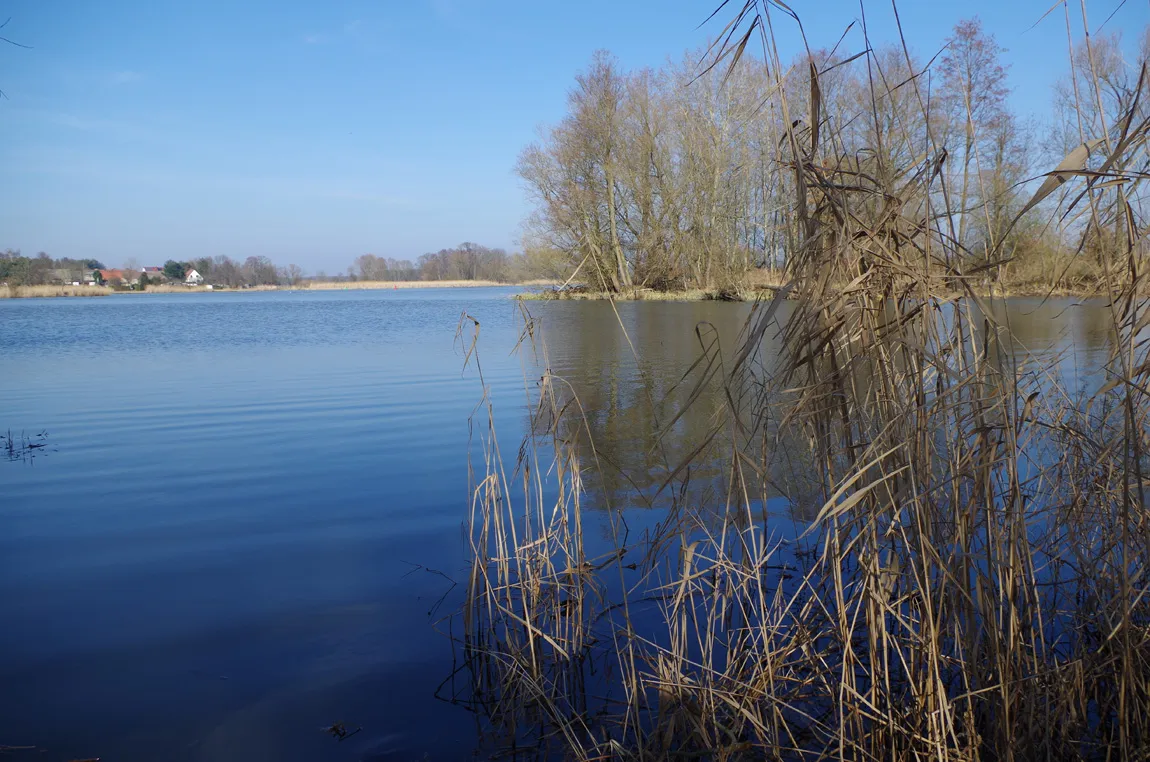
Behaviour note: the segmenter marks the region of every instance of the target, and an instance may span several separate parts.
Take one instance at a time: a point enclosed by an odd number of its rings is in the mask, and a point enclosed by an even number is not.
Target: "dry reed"
[[[1087,397],[1064,390],[1051,367],[1036,366],[1009,351],[1009,323],[996,323],[992,301],[976,290],[981,275],[948,229],[946,177],[929,133],[914,166],[863,165],[836,152],[835,122],[819,111],[818,74],[812,70],[812,96],[777,137],[793,197],[786,291],[755,306],[736,348],[708,347],[684,376],[691,405],[715,388],[724,403],[708,440],[729,451],[728,489],[717,504],[698,503],[687,488],[691,462],[664,464],[663,518],[654,530],[632,534],[623,512],[607,509],[605,543],[584,528],[582,473],[599,468],[595,451],[580,461],[573,441],[591,435],[579,399],[547,370],[530,390],[534,426],[513,463],[504,463],[489,398],[479,410],[481,453],[467,525],[471,560],[467,600],[452,626],[462,657],[452,680],[452,698],[476,712],[497,753],[592,760],[742,759],[1035,760],[1146,758],[1150,742],[1150,519],[1145,504],[1150,319],[1138,246],[1145,235],[1127,200],[1140,183],[1150,125],[1130,112],[1090,171],[1084,159],[1064,162],[1052,184],[1076,183],[1061,212],[1082,214],[1083,235],[1116,229],[1118,243],[1100,262],[1115,338],[1105,386]],[[784,491],[791,509],[811,517],[803,536],[777,536],[767,506],[772,489]],[[753,0],[747,3],[719,55],[738,59],[754,31],[768,28]],[[546,346],[528,315],[523,339],[547,369]],[[778,359],[760,353],[767,332],[780,331],[785,349]],[[871,112],[848,117],[879,120],[885,93],[878,70]],[[777,476],[790,461],[804,464],[785,485]],[[767,61],[780,72],[771,36],[763,33]],[[476,322],[466,356],[478,366]],[[794,299],[785,322],[778,317],[782,297]]]
[[[0,286],[0,298],[33,298],[56,297],[80,297],[103,296],[113,292],[109,287],[96,286],[36,285],[34,286]]]

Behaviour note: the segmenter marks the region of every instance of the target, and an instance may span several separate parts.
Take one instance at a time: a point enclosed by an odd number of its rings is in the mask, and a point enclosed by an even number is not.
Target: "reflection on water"
[[[571,397],[577,400],[586,422],[585,429],[570,432],[579,449],[581,462],[588,466],[588,506],[645,506],[678,466],[697,453],[691,472],[683,474],[704,496],[715,493],[714,479],[723,480],[730,439],[723,430],[722,412],[726,404],[720,383],[697,389],[712,360],[716,365],[716,378],[723,378],[721,363],[729,363],[751,310],[750,305],[714,303],[625,303],[617,306],[618,315],[608,305],[591,302],[552,303],[540,314],[553,372],[565,380]],[[764,355],[776,354],[779,340],[773,330],[765,338]]]
[[[1018,363],[1020,374],[1035,370],[1040,366],[1053,372],[1063,385],[1073,391],[1096,389],[1103,381],[1101,370],[1108,361],[1113,344],[1113,321],[1108,304],[1101,300],[1020,298],[1010,300],[1008,308],[1000,302],[993,303],[994,320],[999,327],[992,330],[1009,341],[1009,347],[1004,343],[1005,355]],[[986,322],[976,321],[982,328],[975,340],[982,343]]]
[[[684,472],[696,504],[725,499],[735,436],[725,412],[731,408],[720,383],[711,384],[688,406],[706,366],[699,356],[722,357],[717,379],[725,378],[751,311],[751,305],[715,303],[621,303],[614,312],[609,304],[594,302],[552,302],[533,309],[544,327],[551,369],[569,385],[570,395],[582,405],[584,428],[570,433],[589,472],[585,479],[591,488],[584,504],[593,507],[645,507],[678,466],[697,454],[691,471]],[[1110,317],[1107,305],[1099,300],[1055,299],[1017,299],[1007,308],[996,302],[995,324],[976,318],[973,346],[982,347],[989,329],[993,338],[1013,336],[1013,341],[991,344],[1005,351],[988,353],[989,362],[1016,363],[1022,382],[1048,386],[1051,371],[1069,390],[1097,389],[1103,381],[1101,370],[1110,354]],[[797,469],[810,468],[790,461],[790,452],[771,452],[765,493],[768,499],[779,492],[771,485],[788,479],[788,492],[799,487],[789,481]],[[764,334],[759,356],[768,364],[781,350],[781,328],[792,308],[785,303],[775,316],[776,323]]]
[[[509,290],[286,293],[110,297],[102,300],[0,301],[1,429],[50,433],[55,453],[34,463],[0,463],[0,601],[7,623],[0,633],[0,745],[36,744],[55,758],[176,759],[455,759],[471,748],[474,732],[466,714],[433,698],[451,649],[432,629],[428,614],[449,583],[413,564],[455,575],[463,559],[459,527],[468,501],[467,420],[480,396],[479,382],[452,340],[462,311],[480,320],[483,367],[503,444],[510,448],[527,430],[523,368],[512,352],[520,328]],[[656,518],[654,493],[678,464],[701,451],[688,477],[690,499],[701,506],[724,496],[732,433],[724,424],[727,399],[718,385],[706,386],[688,407],[704,365],[693,365],[703,351],[727,368],[751,307],[744,304],[690,303],[543,302],[530,304],[544,331],[548,364],[584,412],[584,429],[570,432],[589,471],[586,506],[630,509],[635,527]],[[1001,318],[1013,330],[1019,350],[1061,359],[1060,372],[1101,367],[1109,352],[1106,306],[1096,302],[1017,300]],[[338,720],[365,729],[341,745],[321,731]],[[763,337],[765,359],[779,350],[774,330]],[[1095,382],[1087,369],[1070,386]]]

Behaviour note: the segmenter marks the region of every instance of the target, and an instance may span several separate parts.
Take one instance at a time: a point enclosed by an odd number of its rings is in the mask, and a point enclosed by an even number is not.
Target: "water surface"
[[[692,449],[709,424],[705,414],[686,416],[658,443],[651,438],[687,367],[710,337],[732,348],[748,305],[645,303],[532,302],[547,347],[538,361],[513,354],[523,323],[507,288],[116,296],[99,299],[0,300],[0,429],[48,436],[51,447],[31,462],[0,463],[0,674],[0,745],[37,745],[50,759],[183,760],[456,759],[471,753],[475,730],[468,714],[435,698],[436,688],[450,671],[451,647],[432,625],[447,612],[434,609],[462,565],[461,525],[468,503],[468,420],[481,398],[481,382],[454,338],[463,312],[479,321],[482,368],[504,445],[512,449],[527,429],[526,393],[545,364],[567,379],[583,406],[599,452],[624,479],[608,480],[610,500],[639,512],[643,502],[626,498],[658,480],[660,467]],[[1066,368],[1105,356],[1107,315],[1102,305],[1026,300],[1011,303],[1010,324],[1028,351],[1068,357]],[[364,730],[341,744],[320,731],[337,720]]]

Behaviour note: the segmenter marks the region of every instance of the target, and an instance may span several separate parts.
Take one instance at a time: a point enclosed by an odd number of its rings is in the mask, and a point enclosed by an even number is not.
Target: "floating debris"
[[[358,727],[352,731],[348,731],[346,724],[342,722],[337,722],[323,729],[324,732],[330,734],[340,742],[360,732],[363,727]]]

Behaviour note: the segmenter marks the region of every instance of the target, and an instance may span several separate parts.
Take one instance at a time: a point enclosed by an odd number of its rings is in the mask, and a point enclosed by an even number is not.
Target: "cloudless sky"
[[[298,263],[308,271],[341,272],[362,253],[409,258],[468,240],[517,250],[527,203],[513,169],[519,151],[536,137],[538,128],[563,117],[567,91],[596,48],[610,49],[625,68],[655,67],[718,34],[738,0],[699,30],[718,0],[507,0],[257,0],[189,2],[185,0],[0,0],[0,21],[12,17],[1,34],[31,49],[0,45],[0,207],[0,248],[100,259],[113,266],[132,256],[144,264],[209,255],[267,255],[280,264]],[[1029,32],[1053,0],[904,0],[898,5],[904,32],[915,53],[926,60],[937,51],[957,20],[977,14],[1007,49],[1016,111],[1043,119],[1049,108],[1052,84],[1066,68],[1065,22],[1061,7]],[[859,3],[845,0],[794,1],[813,47],[830,47],[860,14]],[[886,1],[866,4],[868,30],[875,45],[897,39],[891,5]],[[1129,0],[1105,28],[1126,30],[1130,40],[1150,19],[1147,0]],[[773,17],[787,57],[801,50],[795,25],[776,11]],[[1092,32],[1121,3],[1109,0],[1090,4]],[[857,25],[841,49],[855,53],[864,46]]]

